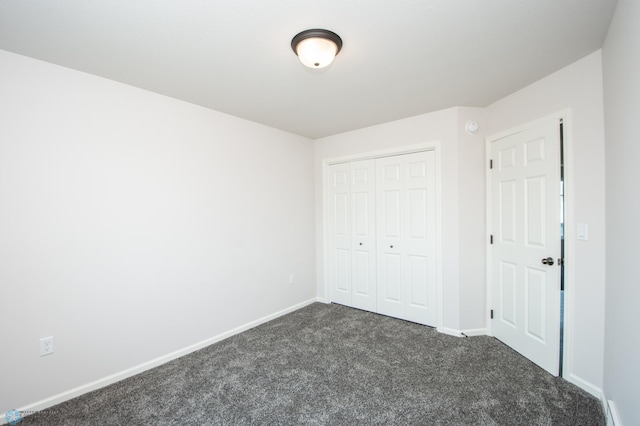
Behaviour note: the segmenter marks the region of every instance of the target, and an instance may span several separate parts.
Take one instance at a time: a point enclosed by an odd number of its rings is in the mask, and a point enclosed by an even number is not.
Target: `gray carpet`
[[[599,400],[562,379],[553,377],[495,339],[487,337],[457,338],[437,333],[431,328],[341,306],[316,303],[159,367],[56,406],[47,412],[25,417],[24,425],[226,425],[259,424],[387,425],[392,424],[459,425],[605,425]]]

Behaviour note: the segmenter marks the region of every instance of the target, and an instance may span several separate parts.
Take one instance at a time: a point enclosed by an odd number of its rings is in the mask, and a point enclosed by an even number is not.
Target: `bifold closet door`
[[[375,160],[365,160],[329,166],[329,201],[329,277],[331,296],[331,301],[366,310],[376,312],[375,197]]]
[[[379,313],[427,325],[435,326],[437,322],[436,279],[436,230],[435,155],[433,151],[428,151],[377,159],[376,163],[377,277],[377,309]]]

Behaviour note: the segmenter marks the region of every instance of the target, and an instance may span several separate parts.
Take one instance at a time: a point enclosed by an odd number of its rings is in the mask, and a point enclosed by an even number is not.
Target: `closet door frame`
[[[441,162],[441,141],[436,141],[383,150],[325,159],[322,164],[322,195],[323,217],[323,243],[324,293],[327,301],[331,303],[331,291],[329,283],[330,276],[329,271],[329,187],[328,183],[329,173],[328,169],[331,165],[355,161],[374,159],[426,151],[433,151],[435,155],[435,165],[436,233],[436,288],[437,310],[437,322],[436,327],[439,331],[443,326],[443,308],[444,304],[443,293],[442,266],[442,227]]]

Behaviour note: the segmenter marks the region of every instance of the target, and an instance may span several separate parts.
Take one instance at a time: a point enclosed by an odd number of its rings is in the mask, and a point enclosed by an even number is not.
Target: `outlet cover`
[[[42,338],[40,340],[40,356],[44,356],[49,355],[54,353],[54,339],[53,335],[48,337]]]

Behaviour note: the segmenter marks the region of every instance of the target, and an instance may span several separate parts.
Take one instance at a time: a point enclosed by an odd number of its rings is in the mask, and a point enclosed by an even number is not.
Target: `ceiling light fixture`
[[[328,30],[320,29],[310,29],[301,32],[294,37],[291,42],[291,47],[304,65],[311,68],[322,68],[331,64],[342,47],[342,39],[336,34]]]

